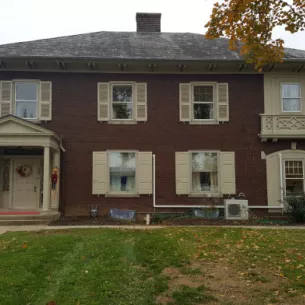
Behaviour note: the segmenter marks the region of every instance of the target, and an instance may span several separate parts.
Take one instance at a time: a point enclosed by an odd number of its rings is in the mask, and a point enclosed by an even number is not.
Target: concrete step
[[[54,220],[45,220],[47,219],[42,220],[38,219],[34,220],[18,220],[14,219],[16,220],[0,220],[0,226],[14,226],[31,225],[47,225],[51,222]]]
[[[59,213],[55,213],[53,214],[49,214],[31,215],[0,215],[0,221],[5,220],[38,220],[36,219],[43,220],[56,220],[59,218],[60,214]]]

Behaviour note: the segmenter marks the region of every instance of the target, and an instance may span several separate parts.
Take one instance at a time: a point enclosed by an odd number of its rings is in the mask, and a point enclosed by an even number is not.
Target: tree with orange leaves
[[[229,38],[229,48],[232,50],[239,50],[241,55],[245,58],[246,62],[254,64],[256,69],[260,71],[266,64],[283,62],[284,53],[283,39],[273,39],[272,36],[273,29],[279,26],[284,26],[286,31],[293,33],[305,30],[305,0],[291,0],[288,2],[284,0],[224,0],[222,3],[216,2],[214,5],[210,21],[206,25],[207,29],[206,38],[212,39],[221,37],[225,37]]]

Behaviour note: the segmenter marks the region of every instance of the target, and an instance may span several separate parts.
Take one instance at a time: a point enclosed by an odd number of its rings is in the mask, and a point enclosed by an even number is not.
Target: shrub
[[[301,222],[305,222],[305,194],[298,196],[288,196],[285,198],[284,203],[285,212],[288,213],[293,220],[299,223]]]

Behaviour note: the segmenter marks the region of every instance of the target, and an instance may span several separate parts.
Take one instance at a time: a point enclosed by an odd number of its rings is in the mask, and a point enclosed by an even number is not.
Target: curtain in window
[[[282,86],[282,97],[285,98],[298,98],[300,95],[300,91],[299,93],[300,87],[298,84],[285,84],[283,85]]]
[[[218,192],[217,165],[217,153],[192,153],[192,187],[194,192]]]
[[[114,152],[110,154],[110,160],[109,158],[110,166],[110,192],[115,193],[127,192],[128,193],[136,193],[135,173],[136,161],[135,157],[135,153],[120,153]]]

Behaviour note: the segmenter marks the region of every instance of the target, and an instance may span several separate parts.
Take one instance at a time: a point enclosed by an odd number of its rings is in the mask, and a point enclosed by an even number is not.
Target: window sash
[[[134,111],[134,94],[135,90],[134,89],[134,85],[129,83],[112,83],[111,86],[111,92],[110,96],[111,108],[110,113],[111,111],[111,120],[116,121],[130,121],[134,120],[135,116]],[[131,87],[131,101],[117,101],[113,100],[113,91],[114,87]],[[113,104],[114,105],[128,105],[131,104],[132,106],[132,114],[131,118],[114,118]]]
[[[287,185],[286,181],[296,180],[301,181],[303,182],[302,185],[303,192],[304,192],[304,164],[303,160],[294,160],[290,159],[288,160],[284,160],[284,169],[285,187],[285,194],[287,197]],[[292,167],[289,166],[289,162],[296,162],[301,163],[302,173],[302,177],[299,177],[298,175],[295,177],[287,177],[288,174],[290,176],[294,174],[292,173],[293,174],[285,172],[287,169],[292,168],[293,170],[296,168],[300,168],[299,166],[295,167],[294,168],[294,163],[292,163]]]
[[[301,112],[302,110],[301,90],[301,86],[300,83],[282,83],[281,86],[281,94],[282,108],[282,112]],[[298,110],[284,110],[284,100],[299,100],[299,105],[300,105]],[[291,85],[298,86],[298,94],[293,96],[285,96],[284,93],[284,86],[288,86]]]
[[[215,105],[216,93],[216,84],[206,83],[193,83],[191,87],[192,97],[191,101],[192,107],[191,116],[192,114],[192,120],[195,121],[213,121],[216,119],[216,115],[215,113],[216,109]],[[194,116],[194,105],[196,105],[197,104],[212,104],[213,106],[213,117],[208,119],[196,119]],[[213,101],[195,101],[195,92],[194,94],[195,87],[200,87],[198,86],[212,87],[213,97]]]
[[[13,102],[14,100],[13,109],[13,114],[17,116],[17,104],[24,103],[30,103],[34,104],[35,102],[36,106],[35,117],[28,117],[18,116],[19,117],[23,119],[30,120],[37,120],[39,117],[38,113],[39,111],[39,101],[40,83],[37,81],[23,80],[13,81],[14,91],[13,89],[14,95]],[[36,86],[36,98],[35,100],[31,99],[17,99],[17,88],[16,84],[18,83],[26,83],[35,84]]]
[[[218,194],[220,190],[220,156],[219,152],[213,151],[191,151],[189,152],[190,162],[190,193],[193,194]],[[217,184],[215,190],[203,190],[197,191],[199,190],[194,190],[193,185],[193,173],[200,173],[200,172],[216,174],[216,178]],[[216,154],[216,159],[217,157],[216,164],[216,171],[205,171],[201,170],[199,171],[193,170],[193,154],[195,153],[202,154]]]
[[[108,182],[108,186],[109,194],[112,195],[133,195],[137,193],[138,186],[137,185],[137,152],[135,151],[108,151],[108,178],[109,176]],[[134,179],[134,183],[135,187],[134,188],[134,192],[123,191],[119,190],[114,190],[116,191],[111,190],[111,173],[115,173],[111,171],[110,162],[110,157],[111,153],[133,153],[134,155],[135,163],[134,174],[135,172]],[[129,172],[133,171],[134,170],[130,170]]]

